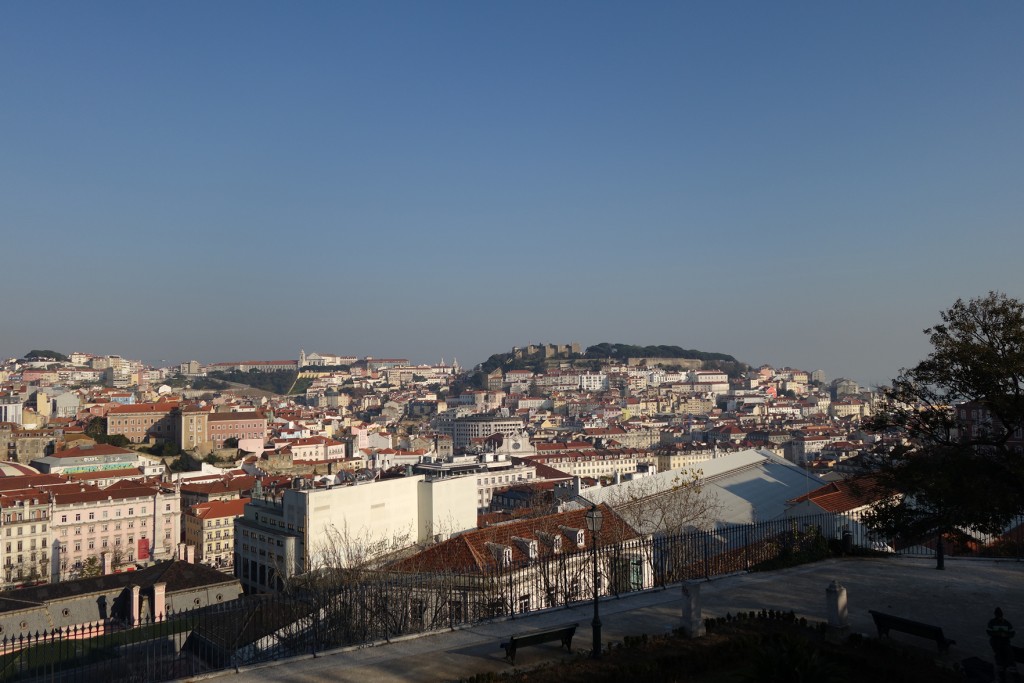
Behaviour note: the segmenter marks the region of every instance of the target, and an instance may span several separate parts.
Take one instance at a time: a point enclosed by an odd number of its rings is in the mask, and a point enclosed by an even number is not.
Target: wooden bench
[[[518,648],[555,641],[559,641],[571,653],[571,642],[578,624],[572,624],[561,628],[541,630],[511,636],[508,641],[499,645],[506,650],[506,660],[514,665],[515,655]]]
[[[880,638],[888,636],[890,629],[916,636],[933,640],[938,646],[940,652],[946,653],[951,645],[955,644],[954,640],[945,637],[941,627],[931,625],[892,615],[886,614],[872,610],[868,610],[872,616]]]

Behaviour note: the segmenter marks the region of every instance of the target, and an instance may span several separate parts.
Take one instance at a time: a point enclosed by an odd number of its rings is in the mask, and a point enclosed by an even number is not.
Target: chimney
[[[195,564],[195,546],[190,544],[185,546],[185,559],[188,563]]]
[[[166,582],[158,582],[153,584],[153,617],[155,621],[163,621],[165,617],[166,597]]]
[[[112,555],[109,551],[105,551],[101,553],[102,569],[102,573],[104,576],[112,573],[113,568],[112,564],[113,560]]]
[[[129,621],[133,626],[140,623],[140,586],[136,585],[132,585],[130,588],[131,592]]]

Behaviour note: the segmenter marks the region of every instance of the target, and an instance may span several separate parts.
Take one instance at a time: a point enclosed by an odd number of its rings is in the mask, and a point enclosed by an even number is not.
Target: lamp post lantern
[[[594,614],[592,622],[593,643],[592,647],[591,658],[600,660],[601,654],[601,623],[599,615],[598,571],[597,548],[597,536],[601,529],[603,518],[602,512],[594,504],[585,516],[587,527],[591,533],[592,539],[593,569],[593,598]]]

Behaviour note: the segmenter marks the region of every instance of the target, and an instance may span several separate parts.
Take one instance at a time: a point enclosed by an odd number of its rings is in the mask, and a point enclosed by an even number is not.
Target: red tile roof
[[[115,484],[105,489],[99,489],[95,487],[87,487],[83,486],[76,492],[65,492],[54,489],[54,502],[59,505],[88,502],[95,502],[109,499],[120,500],[131,498],[153,497],[159,492],[159,488],[154,486],[142,486],[132,482],[118,482],[127,484],[131,486],[120,487]]]
[[[393,564],[391,568],[400,571],[425,571],[445,569],[463,572],[484,573],[499,569],[498,559],[492,549],[499,546],[512,548],[512,563],[517,563],[530,559],[524,548],[516,539],[536,540],[539,557],[550,557],[553,551],[542,539],[542,535],[561,538],[561,553],[565,554],[585,549],[589,544],[589,533],[586,529],[586,508],[542,517],[529,518],[467,532]],[[603,516],[603,524],[598,543],[619,542],[636,538],[638,534],[607,505],[600,505]],[[577,546],[575,532],[578,528],[584,531],[584,548]]]
[[[790,503],[798,503],[810,501],[827,512],[847,512],[876,502],[886,497],[887,493],[871,475],[848,480],[833,482],[790,501]]]
[[[244,508],[247,503],[251,502],[251,498],[240,498],[236,499],[222,500],[196,504],[190,508],[190,514],[201,519],[208,519],[230,517],[238,517],[244,515]]]
[[[233,491],[238,492],[250,490],[256,482],[256,478],[252,476],[239,476],[241,477],[221,478],[211,482],[192,483],[186,482],[182,483],[180,489],[184,492],[201,494],[220,493]]]
[[[169,402],[147,403],[142,403],[130,405],[118,405],[111,407],[107,414],[117,415],[126,414],[149,413],[168,413],[180,404],[176,401],[167,401]]]
[[[106,444],[97,444],[93,445],[85,444],[54,453],[52,457],[63,458],[111,455],[122,455],[126,454],[135,456],[139,455],[134,451]]]

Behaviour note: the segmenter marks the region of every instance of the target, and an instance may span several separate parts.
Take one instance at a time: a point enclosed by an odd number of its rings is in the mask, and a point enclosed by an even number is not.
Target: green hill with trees
[[[563,353],[546,356],[542,349],[530,354],[521,351],[492,354],[471,373],[469,380],[471,386],[482,387],[486,385],[486,375],[499,368],[503,370],[528,370],[541,374],[552,364],[570,361],[576,367],[598,370],[603,362],[611,361],[624,363],[631,358],[670,358],[701,360],[706,368],[725,371],[732,377],[748,369],[747,365],[724,353],[707,352],[670,345],[654,345],[644,346],[603,342],[589,347],[581,354]]]
[[[69,358],[65,355],[51,350],[44,350],[34,349],[24,355],[24,360],[33,361],[43,361],[50,360],[58,362],[68,362]]]
[[[654,345],[642,346],[618,343],[603,342],[587,348],[583,355],[585,358],[598,359],[613,359],[624,362],[630,358],[663,358],[696,359],[704,361],[716,361],[737,362],[733,356],[721,353],[707,352],[691,349],[684,349],[678,346],[666,345]]]
[[[298,375],[296,371],[285,370],[266,372],[253,369],[246,372],[236,370],[228,372],[219,371],[208,373],[208,378],[220,381],[246,385],[258,389],[281,395],[286,395],[294,383]]]

